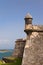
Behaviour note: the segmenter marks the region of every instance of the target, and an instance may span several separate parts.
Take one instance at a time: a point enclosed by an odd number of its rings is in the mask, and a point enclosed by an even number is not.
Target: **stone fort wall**
[[[26,41],[25,39],[18,39],[15,41],[16,45],[15,43],[15,48],[13,53],[12,56],[17,57],[21,57],[22,59],[23,55],[24,49]]]
[[[33,19],[31,15],[29,14],[27,14],[25,18],[25,24],[26,22],[25,26],[25,30],[24,30],[27,35],[26,46],[25,44],[24,52],[23,56],[22,65],[43,65],[43,25],[33,25],[32,22]]]
[[[28,31],[25,32],[28,32],[27,37],[26,43],[23,56],[22,65],[43,65],[43,26],[32,26],[31,29],[28,27]],[[29,33],[30,33],[30,34],[29,35]]]

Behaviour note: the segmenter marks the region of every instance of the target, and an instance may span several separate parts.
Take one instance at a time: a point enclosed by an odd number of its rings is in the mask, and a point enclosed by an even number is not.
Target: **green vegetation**
[[[17,58],[15,58],[11,56],[9,57],[3,57],[9,60],[13,60],[13,61]]]
[[[10,58],[12,57],[8,58],[9,59],[14,61],[15,62],[8,63],[4,63],[0,61],[0,65],[21,65],[22,59],[20,58]]]
[[[0,65],[4,64],[6,63],[2,60],[0,60]]]
[[[0,59],[0,65],[3,63]]]
[[[3,65],[17,65],[14,63],[7,63],[5,64],[0,64]]]

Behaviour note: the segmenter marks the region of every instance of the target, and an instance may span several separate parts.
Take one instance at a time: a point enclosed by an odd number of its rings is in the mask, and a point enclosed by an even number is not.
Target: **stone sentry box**
[[[26,32],[27,36],[26,44],[24,50],[23,58],[22,63],[22,65],[43,65],[43,25],[32,25],[32,19],[33,19],[31,15],[29,14],[28,13],[25,17],[25,30],[24,31]]]

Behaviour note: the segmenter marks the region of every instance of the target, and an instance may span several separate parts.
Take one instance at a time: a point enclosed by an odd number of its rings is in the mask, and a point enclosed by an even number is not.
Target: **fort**
[[[22,65],[43,65],[43,25],[33,25],[32,22],[33,19],[31,15],[29,13],[25,16],[24,21],[25,19],[25,27],[24,32],[27,34],[26,39],[18,39],[15,41],[16,45],[15,43],[15,48],[13,53],[12,56],[15,57],[21,57],[22,59]]]

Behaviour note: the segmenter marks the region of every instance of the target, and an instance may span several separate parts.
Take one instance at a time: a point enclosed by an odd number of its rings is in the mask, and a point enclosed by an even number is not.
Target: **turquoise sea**
[[[3,57],[7,57],[12,55],[13,51],[14,50],[10,50],[7,52],[0,52],[0,61]]]

